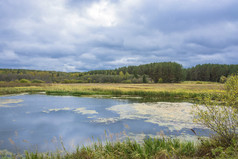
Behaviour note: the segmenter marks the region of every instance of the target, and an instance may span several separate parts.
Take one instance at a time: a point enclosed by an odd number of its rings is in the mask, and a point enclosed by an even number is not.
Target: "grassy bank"
[[[101,141],[96,142],[90,146],[84,146],[80,148],[76,148],[74,152],[69,152],[65,149],[59,150],[57,152],[53,153],[48,152],[46,153],[31,152],[25,151],[25,154],[14,154],[4,151],[0,151],[0,157],[3,159],[66,159],[127,159],[175,159],[203,158],[238,158],[238,151],[237,144],[232,145],[229,147],[223,147],[213,143],[211,139],[202,140],[200,143],[196,143],[189,141],[182,141],[178,139],[162,138],[161,139],[155,138],[146,138],[143,143],[139,143],[133,140],[128,139],[122,142],[118,141],[114,142],[107,141],[104,145]]]
[[[28,93],[45,92],[49,95],[65,95],[80,96],[87,95],[85,96],[92,95],[105,95],[120,96],[124,95],[133,96],[138,96],[148,100],[155,101],[161,99],[167,98],[174,99],[195,99],[201,96],[205,96],[208,94],[212,94],[215,96],[220,93],[224,92],[223,84],[216,83],[184,82],[183,83],[171,84],[92,84],[42,84],[35,86],[18,86],[0,87],[0,95],[12,94],[23,93]]]
[[[78,148],[73,152],[68,152],[64,149],[55,153],[37,153],[39,152],[31,153],[26,151],[24,155],[7,153],[2,152],[1,157],[6,159],[11,158],[41,159],[49,158],[62,159],[88,159],[99,158],[97,159],[106,158],[110,159],[113,158],[123,158],[125,159],[130,158],[134,159],[157,158],[189,158],[197,156],[198,146],[194,143],[189,141],[183,142],[177,139],[158,139],[146,138],[143,143],[139,144],[138,142],[128,139],[122,142],[116,141],[118,142],[113,142],[107,141],[104,145],[101,141],[96,142],[90,146]]]

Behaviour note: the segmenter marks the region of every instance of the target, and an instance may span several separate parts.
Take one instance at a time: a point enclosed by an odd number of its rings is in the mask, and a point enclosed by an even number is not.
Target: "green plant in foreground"
[[[196,145],[192,142],[186,141],[185,143],[178,139],[152,138],[146,138],[143,143],[139,143],[136,141],[128,139],[127,140],[114,142],[107,141],[104,144],[100,141],[96,142],[90,146],[84,146],[80,148],[79,147],[73,152],[62,151],[58,151],[54,153],[47,153],[31,152],[25,151],[25,155],[21,155],[5,154],[7,155],[0,154],[0,157],[7,159],[13,159],[17,158],[22,159],[95,159],[102,159],[121,158],[128,159],[126,158],[137,159],[163,158],[175,158],[194,157],[196,150],[197,152]]]
[[[224,95],[220,95],[219,101],[217,100],[212,100],[210,96],[205,97],[203,103],[205,107],[199,105],[195,106],[196,109],[194,113],[195,117],[195,122],[198,122],[211,129],[215,132],[208,141],[202,141],[201,147],[202,151],[209,151],[205,153],[210,153],[210,156],[228,155],[224,152],[232,151],[237,153],[238,149],[237,145],[238,139],[238,75],[233,75],[228,78],[225,84],[226,92]]]
[[[142,144],[139,144],[138,142],[128,139],[122,142],[107,142],[104,146],[100,143],[94,145],[89,147],[84,147],[80,149],[77,149],[77,151],[67,156],[69,158],[124,158],[138,159],[153,158],[176,158],[193,157],[196,151],[196,145],[192,142],[188,142],[190,141],[183,142],[177,139],[169,139],[161,138],[163,139],[150,138],[146,138]]]

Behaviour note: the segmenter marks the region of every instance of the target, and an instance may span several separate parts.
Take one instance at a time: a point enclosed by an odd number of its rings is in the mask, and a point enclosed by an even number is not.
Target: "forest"
[[[128,66],[117,68],[113,70],[97,70],[85,72],[68,72],[46,71],[35,70],[17,69],[0,69],[0,82],[28,83],[177,83],[183,81],[203,81],[220,82],[224,83],[229,75],[236,74],[238,71],[238,65],[214,64],[207,64],[197,65],[193,67],[189,68],[184,68],[182,65],[175,62],[163,62],[159,63],[153,63],[136,66]]]

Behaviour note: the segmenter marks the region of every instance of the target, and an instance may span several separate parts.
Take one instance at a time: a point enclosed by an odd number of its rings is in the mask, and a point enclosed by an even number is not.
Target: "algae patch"
[[[47,111],[43,111],[41,112],[47,113],[60,111],[64,111],[71,110],[71,108],[66,107],[62,108],[48,109]]]
[[[90,121],[94,123],[98,123],[109,124],[114,123],[122,119],[118,118],[119,117],[112,117],[110,118],[98,118],[95,120]]]
[[[0,99],[0,107],[10,108],[11,107],[15,107],[20,106],[17,104],[24,102],[23,101],[22,99]],[[10,104],[16,104],[18,105],[11,106],[13,105],[8,105]]]
[[[82,115],[89,114],[97,114],[99,113],[94,110],[87,110],[86,108],[82,107],[83,108],[78,108],[73,110],[74,112],[84,114]]]
[[[49,109],[41,112],[48,113],[52,112],[65,111],[71,111],[81,114],[86,115],[87,114],[91,115],[92,114],[97,114],[99,113],[94,110],[87,110],[87,109],[83,107],[74,109],[73,108],[65,107],[63,108],[61,108]]]
[[[119,117],[109,118],[100,118],[94,121],[94,122],[107,124],[116,122],[120,120],[137,119],[141,119],[147,122],[151,123],[156,124],[159,126],[163,126],[167,127],[170,131],[178,131],[184,129],[202,128],[201,125],[193,123],[193,116],[191,113],[193,104],[189,103],[178,103],[162,102],[159,102],[155,103],[136,103],[132,104],[116,105],[106,109],[116,113],[119,114]]]

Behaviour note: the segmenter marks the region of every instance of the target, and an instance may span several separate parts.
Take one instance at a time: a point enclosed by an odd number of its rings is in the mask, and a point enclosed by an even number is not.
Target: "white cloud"
[[[80,58],[85,59],[91,60],[95,60],[96,59],[95,55],[89,53],[85,53],[81,55]]]
[[[125,65],[123,66],[130,65],[136,65],[138,61],[138,57],[122,57],[124,58],[119,58],[119,59],[112,61],[106,63],[109,64],[117,66],[121,66]]]
[[[88,16],[93,22],[95,26],[103,26],[108,27],[115,26],[118,22],[118,20],[115,11],[115,7],[117,7],[108,0],[101,0],[101,1],[93,3],[86,11],[86,12]]]
[[[150,0],[146,1],[140,0],[99,0],[87,1],[82,5],[76,5],[83,2],[68,0],[36,0],[32,1],[26,0],[6,0],[0,2],[0,47],[0,67],[7,67],[39,69],[65,70],[70,71],[112,68],[125,65],[135,65],[153,62],[172,61],[177,61],[187,66],[191,66],[200,63],[214,61],[220,63],[237,63],[238,59],[237,52],[238,36],[238,12],[236,7],[238,2],[234,0],[218,0],[215,4],[213,1],[197,0],[187,0],[183,1],[175,0],[160,0],[162,1]],[[18,59],[13,63],[11,60]]]
[[[2,50],[4,51],[0,52],[0,60],[18,60],[19,57],[18,56],[14,51],[10,50]]]

